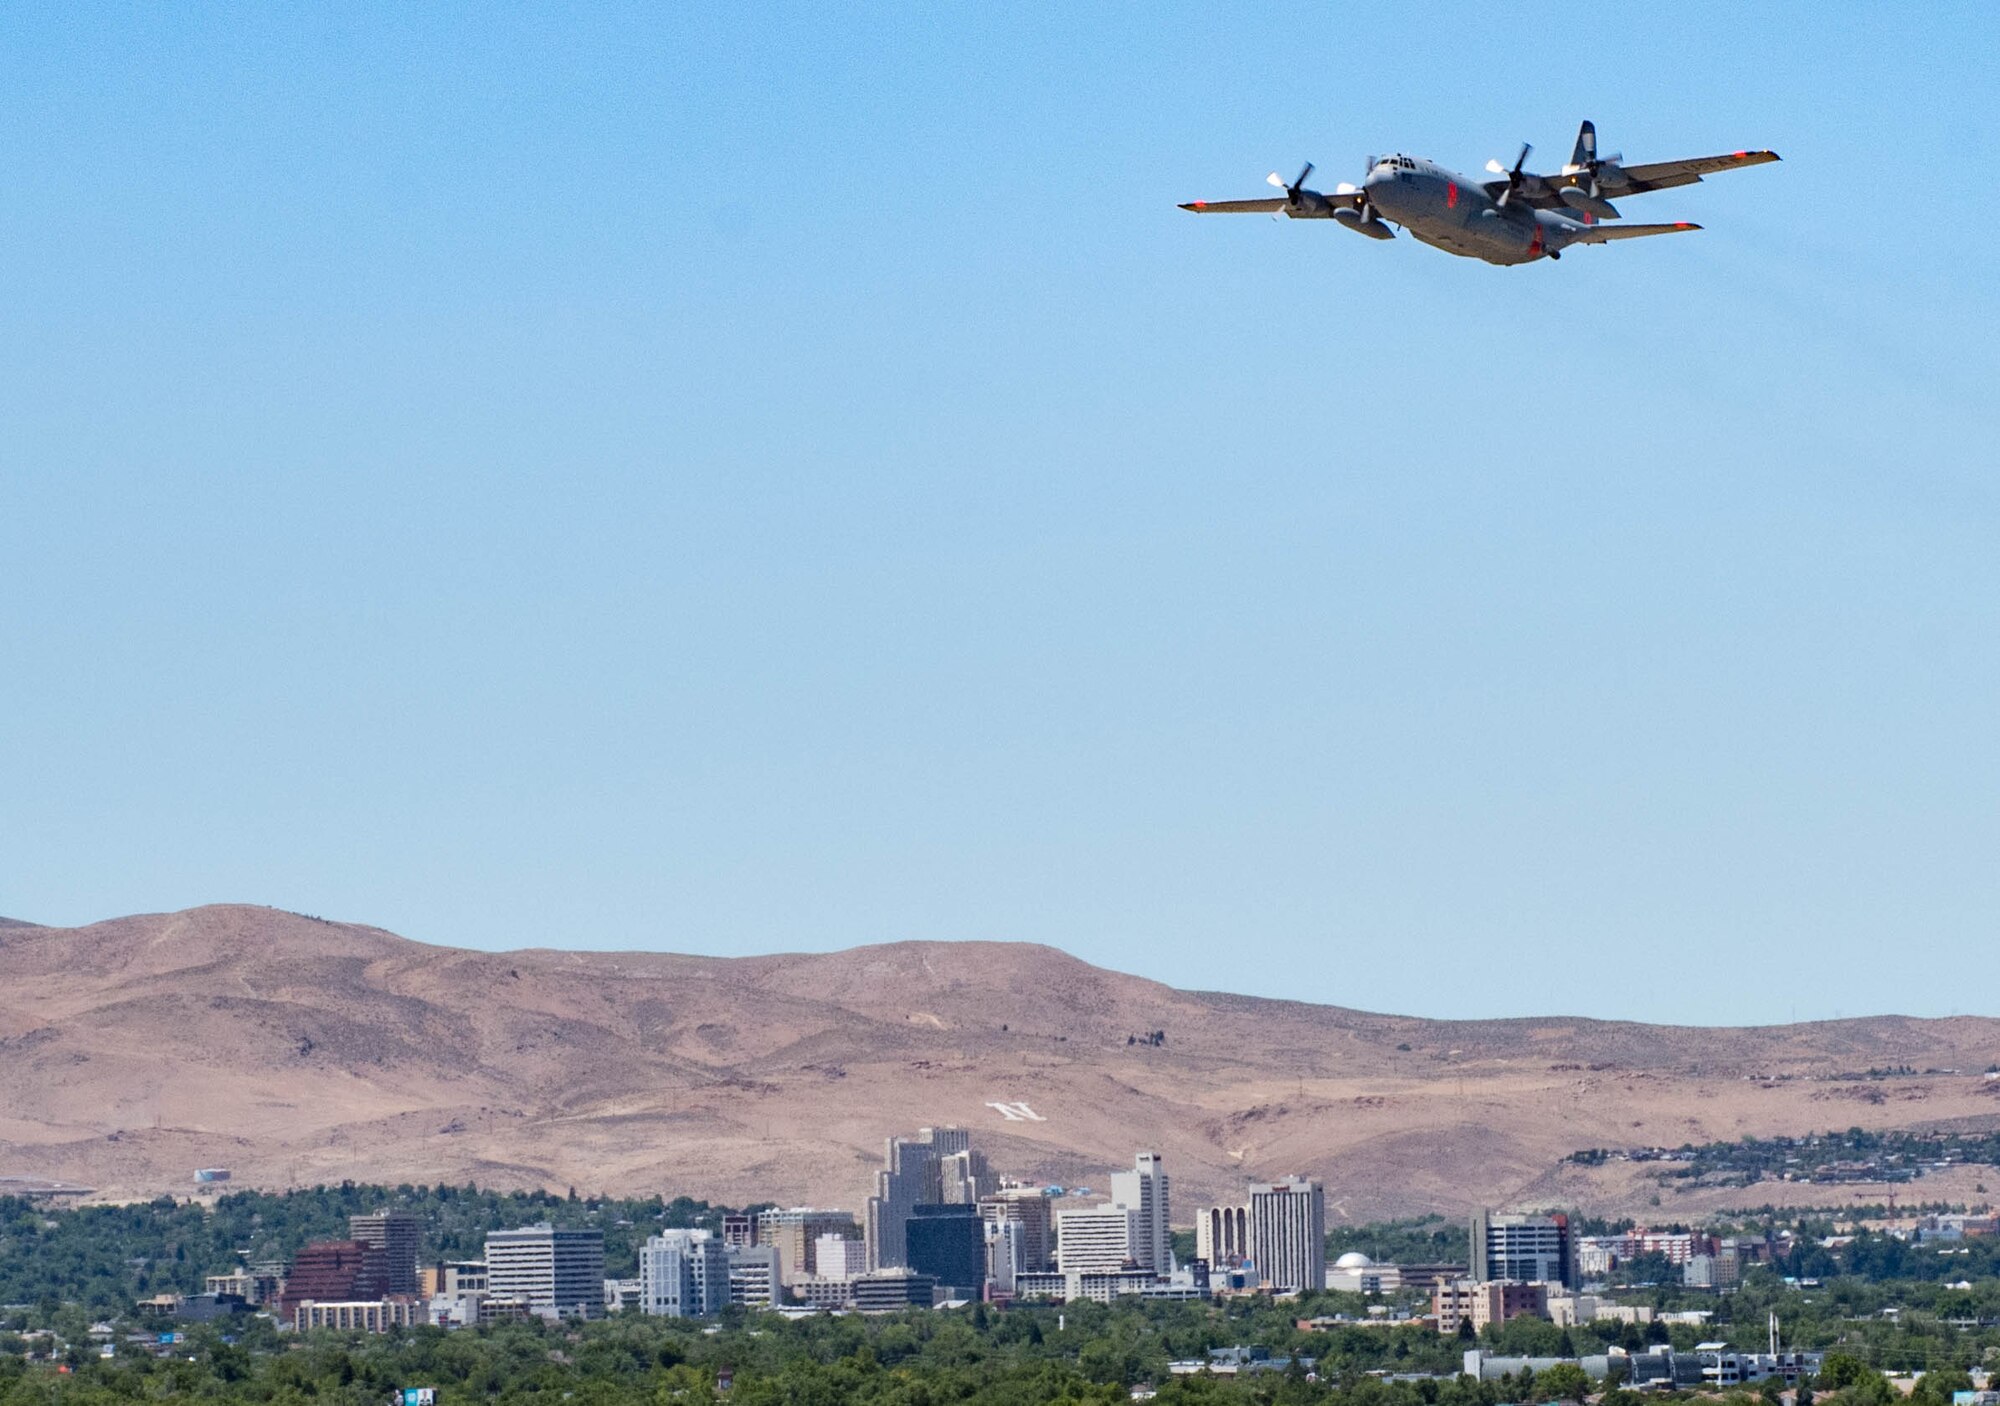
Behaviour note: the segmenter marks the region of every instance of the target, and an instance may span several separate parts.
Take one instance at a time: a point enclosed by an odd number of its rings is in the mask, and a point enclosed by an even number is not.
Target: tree
[[[1543,1370],[1535,1379],[1541,1395],[1553,1400],[1565,1400],[1581,1403],[1590,1394],[1591,1380],[1579,1365],[1569,1362],[1559,1362]]]

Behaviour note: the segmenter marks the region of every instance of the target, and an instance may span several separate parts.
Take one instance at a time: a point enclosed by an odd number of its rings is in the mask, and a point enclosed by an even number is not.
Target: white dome
[[[1350,1251],[1338,1257],[1334,1267],[1339,1270],[1357,1270],[1372,1267],[1373,1261],[1367,1254],[1357,1251]]]

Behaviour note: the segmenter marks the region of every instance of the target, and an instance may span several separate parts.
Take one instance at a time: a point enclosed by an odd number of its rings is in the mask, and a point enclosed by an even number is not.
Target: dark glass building
[[[919,1274],[932,1276],[955,1297],[980,1298],[986,1279],[984,1227],[975,1204],[919,1204],[906,1222],[906,1250],[909,1269]]]

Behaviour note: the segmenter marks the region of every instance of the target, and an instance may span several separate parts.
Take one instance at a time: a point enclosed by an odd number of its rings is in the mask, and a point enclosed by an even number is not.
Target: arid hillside
[[[2000,1020],[1883,1017],[1786,1027],[1703,1029],[1557,1019],[1446,1023],[1167,987],[1094,967],[1047,947],[991,943],[914,943],[745,959],[535,950],[493,954],[423,945],[380,930],[247,906],[218,906],[61,929],[0,923],[0,1174],[55,1176],[123,1196],[188,1191],[195,1167],[230,1166],[239,1184],[451,1180],[859,1206],[888,1134],[942,1122],[970,1126],[1003,1171],[1094,1186],[1143,1146],[1168,1157],[1179,1218],[1254,1178],[1300,1171],[1327,1181],[1332,1211],[1345,1218],[1553,1203],[1661,1217],[1772,1199],[1839,1204],[1855,1190],[1761,1184],[1752,1191],[1678,1193],[1632,1163],[1589,1169],[1560,1165],[1570,1150],[1851,1127],[1991,1126],[2000,1121],[2000,1086],[1980,1073],[2000,1057]],[[1881,1066],[1956,1071],[1869,1085],[1829,1077]],[[1970,1195],[1978,1168],[1936,1182],[1936,1194]]]

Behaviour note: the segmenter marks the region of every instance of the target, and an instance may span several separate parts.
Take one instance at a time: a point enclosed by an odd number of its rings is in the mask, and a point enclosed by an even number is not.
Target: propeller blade
[[[1616,166],[1622,162],[1622,152],[1616,152],[1598,160],[1597,164]]]
[[[1341,181],[1335,188],[1335,194],[1341,196],[1351,195],[1359,192],[1362,188],[1349,182]]]
[[[1512,169],[1511,175],[1517,179],[1520,175],[1526,161],[1532,150],[1531,144],[1523,143],[1520,153]]]
[[[1307,162],[1302,169],[1298,178],[1289,189],[1294,192],[1302,188],[1305,181],[1315,169],[1313,163]]]
[[[1276,171],[1272,171],[1266,176],[1267,184],[1280,189],[1287,189],[1286,184]]]
[[[1485,170],[1496,175],[1508,175],[1507,169],[1495,158],[1485,163]]]

